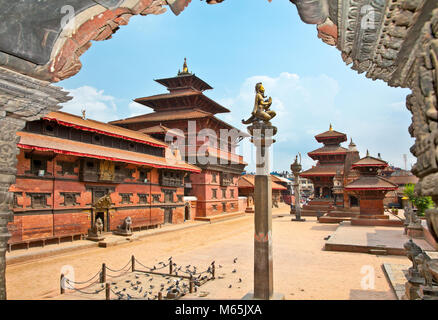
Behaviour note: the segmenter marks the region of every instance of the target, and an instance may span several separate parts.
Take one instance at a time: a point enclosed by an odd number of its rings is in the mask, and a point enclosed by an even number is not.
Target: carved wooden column
[[[6,285],[5,278],[6,262],[5,258],[8,240],[10,236],[7,225],[8,223],[13,221],[13,216],[10,209],[13,199],[13,195],[8,192],[10,185],[15,183],[16,168],[18,151],[17,144],[20,138],[15,134],[24,127],[26,122],[38,119],[48,113],[60,108],[58,104],[70,100],[66,93],[59,88],[53,86],[46,82],[34,79],[0,67],[0,299],[6,299]]]

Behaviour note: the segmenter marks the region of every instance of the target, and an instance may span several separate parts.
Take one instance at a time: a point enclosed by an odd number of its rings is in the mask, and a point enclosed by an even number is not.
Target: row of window
[[[27,191],[23,197],[29,197],[31,200],[30,208],[48,208],[47,199],[53,194],[49,193],[27,193]],[[80,197],[80,193],[76,192],[62,192],[59,194],[63,197],[63,201],[60,206],[72,206],[81,205],[78,201],[78,197]],[[121,200],[120,204],[132,204],[133,202],[132,197],[134,193],[119,193]],[[174,190],[164,190],[164,203],[174,203]],[[149,203],[148,200],[149,194],[137,193],[139,199],[138,204],[145,204]],[[23,196],[23,192],[14,192],[14,208],[21,208],[24,207],[18,203],[18,198]],[[159,203],[160,201],[161,194],[152,194],[152,203]],[[177,202],[183,202],[183,195],[177,195]]]
[[[121,138],[114,137],[106,135],[64,126],[58,124],[50,121],[37,120],[37,121],[28,122],[26,125],[25,131],[52,136],[65,139],[73,140],[81,142],[100,145],[108,147],[126,150],[163,157],[164,156],[164,152],[163,148],[153,146],[142,143],[136,142]]]
[[[226,202],[222,203],[222,212],[227,212],[226,207],[226,203],[224,203]],[[217,204],[213,204],[212,207],[213,211],[218,211],[218,206]],[[231,202],[230,207],[232,210],[235,209],[235,205],[236,204],[232,203]]]
[[[212,189],[212,199],[217,199],[217,191],[219,190],[215,189]],[[222,198],[225,199],[227,198],[226,191],[228,189],[221,189],[222,191]],[[235,194],[234,191],[235,191],[234,189],[230,189],[230,198],[234,198]]]

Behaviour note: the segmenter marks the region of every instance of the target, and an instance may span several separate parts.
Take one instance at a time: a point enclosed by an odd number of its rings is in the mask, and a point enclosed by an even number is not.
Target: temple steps
[[[210,216],[202,217],[195,217],[195,220],[200,221],[209,222],[211,223],[240,217],[242,217],[246,214],[243,212],[234,212],[230,213],[227,213],[214,215]]]

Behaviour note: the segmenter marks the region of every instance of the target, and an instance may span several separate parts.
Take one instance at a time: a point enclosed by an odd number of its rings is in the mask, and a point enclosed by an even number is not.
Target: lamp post
[[[294,162],[291,166],[291,170],[294,176],[294,181],[293,188],[294,186],[295,204],[295,216],[297,216],[290,221],[305,221],[305,219],[301,217],[300,196],[300,195],[299,174],[302,168],[301,164],[299,163],[298,162],[298,157],[297,155]]]

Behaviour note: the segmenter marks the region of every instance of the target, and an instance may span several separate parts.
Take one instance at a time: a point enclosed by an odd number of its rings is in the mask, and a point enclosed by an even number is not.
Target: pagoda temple
[[[386,194],[390,191],[396,190],[398,186],[380,175],[379,172],[388,166],[387,162],[381,159],[370,156],[367,150],[367,156],[353,163],[351,167],[359,172],[360,177],[344,186],[344,190],[348,193],[352,193],[356,194],[360,202],[360,215],[350,220],[352,225],[395,225],[399,225],[402,221],[390,221],[389,216],[384,214],[384,199]]]
[[[167,142],[177,147],[186,161],[197,166],[202,169],[201,173],[186,176],[185,185],[185,195],[197,197],[196,217],[200,219],[226,213],[238,212],[238,179],[246,165],[242,156],[236,154],[236,148],[239,142],[248,135],[216,117],[216,114],[231,112],[228,109],[204,95],[204,91],[212,89],[210,85],[189,71],[185,58],[183,68],[175,77],[154,80],[167,88],[168,93],[139,98],[133,101],[153,109],[154,112],[111,122],[115,125],[150,134],[156,137],[160,135],[165,139],[172,135],[174,139]],[[183,138],[174,135],[171,131],[181,133]],[[205,134],[208,130],[209,134]]]
[[[341,146],[341,143],[347,141],[347,135],[334,130],[331,124],[329,130],[315,136],[317,142],[322,143],[324,147],[321,147],[308,153],[308,156],[317,162],[315,166],[301,173],[300,176],[311,180],[314,186],[314,198],[306,205],[303,208],[302,214],[309,216],[316,216],[318,212],[325,213],[333,204],[343,206],[344,202],[343,196],[338,196],[339,185],[334,189],[334,177],[338,174],[338,179],[343,180],[346,160],[349,150]],[[334,195],[337,195],[336,203],[334,203]]]

